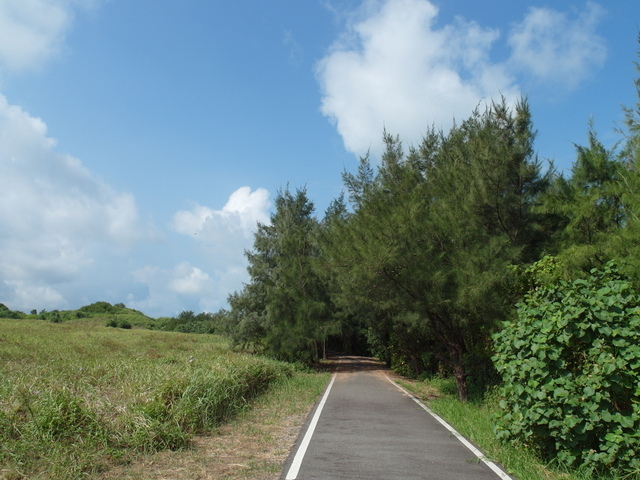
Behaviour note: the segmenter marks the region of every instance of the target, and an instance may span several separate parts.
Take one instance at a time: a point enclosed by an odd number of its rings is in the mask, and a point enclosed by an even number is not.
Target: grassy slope
[[[214,432],[222,423],[243,410],[250,400],[273,384],[288,384],[293,371],[289,365],[230,352],[221,338],[208,335],[188,335],[136,329],[124,330],[103,327],[103,319],[84,319],[56,324],[37,320],[0,320],[0,445],[0,479],[39,478],[59,479],[92,478],[118,465],[130,465],[146,455],[154,455],[158,452],[192,448],[202,436]]]
[[[276,480],[280,478],[283,464],[292,448],[303,424],[311,409],[325,388],[329,378],[328,374],[299,373],[291,377],[280,381],[264,395],[257,399],[252,408],[240,413],[235,419],[219,428],[214,435],[195,437],[193,448],[185,451],[166,451],[142,456],[132,464],[111,469],[100,476],[100,480],[192,480]]]

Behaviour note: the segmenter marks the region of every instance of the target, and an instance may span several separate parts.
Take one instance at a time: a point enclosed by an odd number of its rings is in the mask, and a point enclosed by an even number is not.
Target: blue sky
[[[305,187],[320,216],[342,189],[341,171],[355,168],[360,154],[379,155],[382,129],[400,135],[406,145],[416,144],[430,124],[446,130],[488,98],[528,96],[538,134],[536,146],[540,158],[553,160],[560,170],[571,167],[575,145],[585,142],[590,117],[604,143],[611,146],[619,138],[613,129],[622,119],[621,105],[633,106],[636,101],[634,85],[640,3],[632,0],[531,2],[456,0],[240,0],[232,2],[193,0],[0,0],[0,301],[15,310],[70,309],[101,300],[125,304],[153,316],[175,315],[184,310],[213,311],[226,306],[226,297],[248,279],[243,251],[250,247],[257,222],[267,222],[278,189]]]

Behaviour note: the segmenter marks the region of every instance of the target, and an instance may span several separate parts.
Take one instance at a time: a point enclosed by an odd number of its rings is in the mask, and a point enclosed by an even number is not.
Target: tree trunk
[[[453,365],[454,375],[458,391],[460,401],[465,403],[468,399],[468,387],[466,379],[467,375],[465,371],[464,365]]]
[[[431,314],[430,318],[434,333],[437,339],[443,343],[449,356],[449,360],[456,382],[460,401],[465,403],[468,399],[468,387],[466,379],[468,375],[464,365],[464,358],[467,351],[464,337],[458,325],[448,322],[439,316]]]

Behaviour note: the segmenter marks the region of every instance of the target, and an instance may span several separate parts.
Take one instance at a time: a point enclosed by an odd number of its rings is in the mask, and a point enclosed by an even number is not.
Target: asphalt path
[[[389,376],[388,371],[375,361],[359,357],[342,357],[338,362],[338,368],[325,394],[310,416],[283,470],[281,480],[394,480],[483,480],[510,479],[496,464],[483,462],[481,453],[443,421],[433,414],[418,400],[395,384]]]

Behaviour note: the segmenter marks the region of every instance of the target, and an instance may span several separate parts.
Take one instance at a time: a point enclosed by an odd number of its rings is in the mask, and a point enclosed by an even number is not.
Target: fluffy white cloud
[[[50,309],[55,309],[64,307],[67,303],[64,297],[56,290],[49,286],[40,286],[30,285],[25,282],[19,281],[5,281],[6,286],[10,288],[14,292],[13,296],[12,303],[19,305],[24,311],[31,311],[30,307],[39,306],[45,306]]]
[[[226,246],[234,246],[239,243],[246,244],[246,239],[251,239],[258,222],[268,223],[269,194],[267,190],[260,188],[252,192],[250,187],[246,186],[238,189],[231,194],[226,204],[219,210],[200,205],[195,205],[192,210],[181,210],[174,215],[173,228],[179,233],[190,236],[216,247],[226,249]]]
[[[147,291],[145,296],[131,296],[126,303],[151,315],[176,314],[185,309],[213,312],[225,307],[228,295],[242,287],[242,283],[248,281],[244,251],[252,246],[254,233],[259,223],[269,223],[269,192],[259,187],[253,192],[250,187],[241,187],[232,193],[224,206],[220,209],[196,204],[192,209],[179,211],[174,215],[171,228],[182,235],[191,256],[198,259],[199,266],[194,266],[192,262],[183,261],[170,268],[147,266],[134,272],[133,277],[136,282],[146,285]]]
[[[9,104],[4,96],[0,95],[0,176],[3,180],[3,191],[0,199],[0,292],[4,300],[23,309],[25,305],[36,306],[65,303],[55,285],[76,280],[83,269],[94,263],[96,255],[128,248],[139,242],[155,239],[154,228],[143,225],[139,218],[135,201],[131,194],[117,191],[92,176],[78,159],[56,152],[54,139],[47,137],[47,127],[41,119],[32,116],[19,107]]]
[[[215,280],[207,273],[185,261],[180,263],[172,268],[167,269],[156,266],[148,266],[138,270],[133,273],[134,280],[147,285],[149,294],[144,299],[129,297],[127,304],[131,307],[142,310],[151,315],[172,314],[177,314],[184,309],[188,309],[187,305],[192,306],[194,310],[205,311],[215,311],[222,307],[226,299],[226,292],[220,292]]]
[[[248,275],[242,257],[227,258],[227,266],[214,268],[210,274],[188,262],[182,262],[171,268],[163,268],[156,266],[147,266],[134,272],[133,277],[135,281],[145,285],[147,289],[146,295],[142,296],[131,295],[127,300],[127,305],[140,310],[152,316],[176,315],[185,310],[214,312],[226,306],[227,298],[230,293],[241,288],[243,282],[248,280]]]
[[[500,37],[500,32],[460,18],[448,25],[436,25],[438,10],[429,0],[373,0],[365,3],[357,15],[352,16],[343,35],[335,42],[330,51],[317,65],[317,76],[322,92],[321,112],[335,124],[347,150],[361,156],[368,151],[377,156],[382,152],[381,137],[383,129],[400,136],[408,144],[419,143],[426,129],[432,125],[447,130],[455,119],[464,120],[481,102],[504,95],[510,101],[520,96],[515,74],[525,69],[540,77],[550,78],[552,72],[563,77],[570,70],[572,81],[578,82],[591,68],[600,64],[604,55],[600,39],[593,35],[601,10],[593,3],[575,20],[570,20],[563,14],[547,9],[531,9],[523,22],[515,25],[507,40],[513,49],[512,58],[503,62],[491,61],[491,50]],[[557,65],[561,60],[565,62],[559,70]]]
[[[0,63],[5,65],[10,71],[18,71],[37,68],[59,52],[63,45],[65,35],[72,22],[75,8],[80,7],[91,7],[97,4],[99,0],[1,0],[0,5]]]
[[[553,82],[556,86],[563,86],[569,89],[574,88],[595,68],[602,66],[606,58],[606,49],[603,38],[596,34],[596,28],[604,13],[602,7],[590,1],[583,12],[578,12],[576,19],[569,18],[565,13],[546,8],[531,7],[523,21],[513,26],[508,41],[513,50],[511,61],[515,67],[527,71],[540,80]]]
[[[211,290],[212,280],[209,275],[198,268],[190,266],[187,262],[184,262],[176,267],[175,277],[170,283],[170,289],[178,294],[187,295],[201,296]]]
[[[191,211],[178,211],[174,216],[173,223],[174,230],[197,242],[215,283],[218,298],[226,300],[228,294],[241,288],[242,282],[248,280],[246,269],[247,263],[244,252],[252,247],[254,234],[259,223],[266,224],[270,221],[269,214],[269,192],[261,187],[253,191],[246,185],[233,192],[224,206],[220,210],[196,204]],[[184,285],[188,283],[183,280],[173,285]]]
[[[426,0],[387,0],[372,10],[370,3],[365,11],[365,16],[349,24],[346,35],[334,44],[330,54],[319,62],[317,72],[323,93],[322,112],[334,121],[347,149],[360,156],[370,149],[375,154],[381,153],[378,141],[384,128],[393,133],[400,133],[405,141],[418,142],[431,121],[438,127],[448,128],[456,117],[466,116],[477,105],[479,100],[499,91],[508,96],[515,93],[513,82],[502,67],[491,64],[488,60],[488,50],[498,37],[498,32],[461,19],[441,29],[433,26],[439,10]]]

